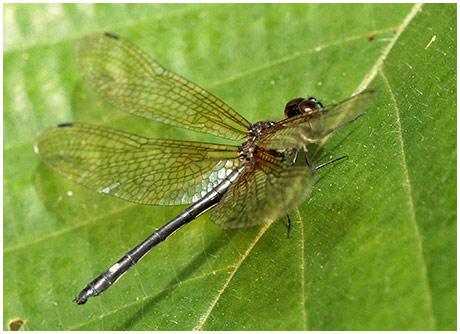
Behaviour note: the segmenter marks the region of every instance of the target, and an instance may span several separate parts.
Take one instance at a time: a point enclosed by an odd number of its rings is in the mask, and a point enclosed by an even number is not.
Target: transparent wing
[[[100,94],[120,110],[157,121],[192,130],[211,134],[229,139],[236,140],[244,138],[250,123],[226,104],[208,92],[178,75],[164,68],[152,58],[127,40],[109,33],[86,36],[80,41],[76,49],[77,62],[84,79]]]
[[[377,94],[376,90],[369,90],[358,94],[338,104],[286,119],[277,123],[266,131],[261,137],[257,144],[267,149],[281,150],[299,147],[307,142],[315,142],[322,139],[339,128],[353,121],[363,113],[373,102]]]
[[[211,215],[211,220],[224,228],[239,228],[251,226],[271,221],[290,210],[302,202],[312,189],[315,180],[314,170],[306,166],[301,167],[284,165],[269,156],[259,153],[245,168],[230,187]]]
[[[229,172],[239,165],[238,148],[232,146],[182,141],[150,139],[116,130],[89,124],[63,124],[47,130],[38,137],[35,143],[35,150],[45,164],[62,175],[100,193],[108,194],[129,201],[142,204],[175,205],[193,203],[222,181]]]

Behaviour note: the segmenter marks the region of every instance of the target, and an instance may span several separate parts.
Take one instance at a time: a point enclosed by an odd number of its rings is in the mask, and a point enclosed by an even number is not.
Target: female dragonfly
[[[112,33],[105,33],[87,36],[79,42],[76,51],[78,66],[88,84],[113,105],[128,113],[191,130],[207,133],[238,142],[236,146],[198,142],[147,138],[101,126],[77,123],[64,123],[47,130],[38,136],[35,143],[35,151],[46,165],[64,176],[98,192],[140,204],[163,205],[193,204],[142,242],[86,286],[73,301],[81,305],[91,297],[100,295],[153,248],[180,228],[211,208],[215,207],[210,220],[224,228],[241,228],[272,221],[284,214],[304,200],[314,184],[316,170],[324,165],[314,167],[308,158],[306,144],[319,141],[337,129],[357,119],[374,100],[377,91],[367,90],[336,105],[325,107],[313,98],[298,98],[286,103],[285,119],[279,122],[261,121],[252,124],[226,104],[203,89],[165,68],[130,42]],[[306,165],[295,165],[299,151],[304,153]]]

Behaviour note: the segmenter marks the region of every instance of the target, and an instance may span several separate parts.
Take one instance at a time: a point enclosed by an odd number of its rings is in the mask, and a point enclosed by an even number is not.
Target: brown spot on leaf
[[[17,319],[10,321],[8,324],[8,330],[11,331],[18,331],[22,330],[24,326],[27,322],[27,320],[23,319]]]

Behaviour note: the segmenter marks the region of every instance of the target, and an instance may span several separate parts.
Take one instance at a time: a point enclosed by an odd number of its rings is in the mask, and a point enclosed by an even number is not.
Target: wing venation
[[[151,139],[100,126],[77,123],[63,127],[55,127],[47,130],[38,137],[35,144],[35,150],[45,164],[64,176],[100,193],[111,195],[125,200],[141,204],[172,205],[188,204],[196,201],[222,181],[231,171],[239,165],[238,148],[234,146],[182,141]]]
[[[230,107],[219,99],[205,90],[182,77],[164,68],[156,61],[133,44],[121,37],[115,38],[106,34],[95,34],[83,38],[76,47],[77,63],[84,78],[94,89],[113,105],[123,111],[157,121],[195,131],[208,133],[233,140],[241,140],[245,135],[250,123]]]
[[[245,168],[230,187],[211,215],[211,220],[224,228],[242,228],[272,221],[295,207],[304,200],[311,190],[315,179],[314,170],[306,166],[287,166],[260,152]]]
[[[322,139],[334,131],[357,119],[371,104],[374,100],[377,94],[376,90],[369,90],[358,94],[338,104],[330,106],[280,121],[266,131],[257,144],[268,150],[284,150],[292,148],[298,148],[309,142],[315,142]]]

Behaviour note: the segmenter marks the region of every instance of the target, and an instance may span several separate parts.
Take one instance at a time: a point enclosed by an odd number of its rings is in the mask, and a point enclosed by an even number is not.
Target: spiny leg
[[[299,151],[300,150],[296,149],[295,150],[294,156],[290,164],[290,166],[292,166],[296,163],[298,156]]]
[[[288,240],[290,237],[291,225],[292,225],[290,217],[288,213],[286,213],[286,214],[288,221],[287,237]]]
[[[309,168],[314,168],[308,156],[308,151],[306,146],[304,143],[303,147],[305,159],[307,166],[311,167]]]
[[[316,167],[313,167],[311,161],[308,156],[308,151],[305,145],[303,145],[304,154],[306,163],[310,168],[314,168],[316,170],[317,170],[330,164],[348,157],[347,155],[332,160],[322,164]],[[288,213],[286,213],[286,216],[288,220],[288,225],[287,236],[288,240],[290,238],[290,234],[292,223],[290,217]],[[297,160],[299,150],[296,149],[294,155],[293,159],[290,165],[290,166],[294,165]]]
[[[315,170],[317,170],[330,164],[343,159],[348,158],[348,156],[346,155],[341,157],[340,157],[327,162],[320,165],[316,167],[315,168],[314,166]]]

